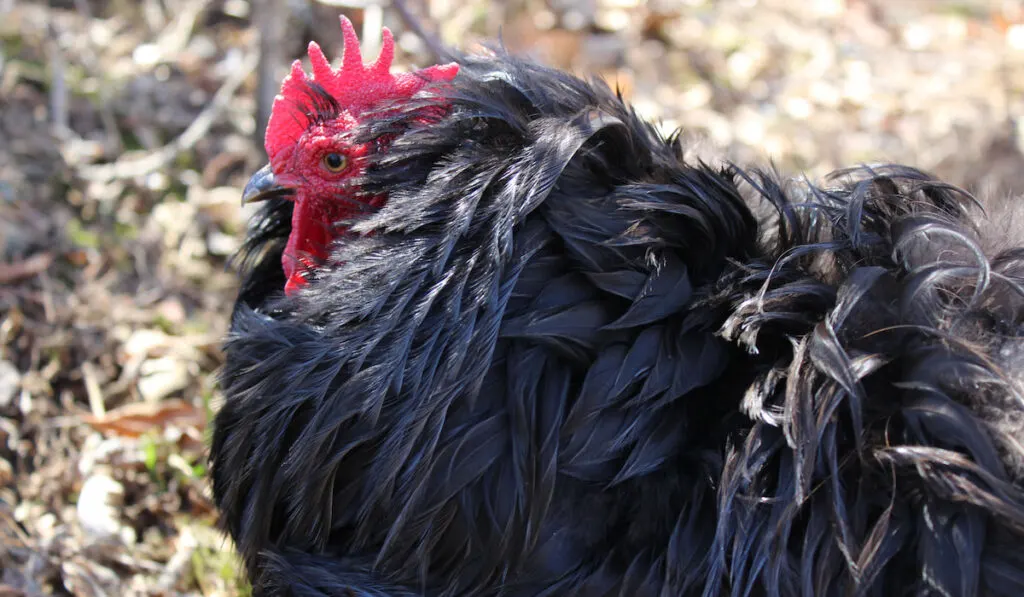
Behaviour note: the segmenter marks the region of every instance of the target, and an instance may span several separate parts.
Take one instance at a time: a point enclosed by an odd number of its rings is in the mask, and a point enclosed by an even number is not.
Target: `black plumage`
[[[912,168],[893,166],[839,172],[825,187],[783,182],[776,173],[685,163],[679,138],[663,139],[603,85],[502,55],[461,58],[454,85],[371,118],[358,135],[391,140],[356,186],[369,197],[386,192],[385,207],[355,220],[301,294],[282,299],[281,250],[289,229],[290,202],[270,200],[249,238],[221,381],[226,401],[217,416],[212,451],[213,493],[259,595],[652,595],[1021,595],[1024,587],[1024,238],[984,252],[986,233],[967,194]],[[440,98],[452,107],[439,121],[425,126],[416,118]]]

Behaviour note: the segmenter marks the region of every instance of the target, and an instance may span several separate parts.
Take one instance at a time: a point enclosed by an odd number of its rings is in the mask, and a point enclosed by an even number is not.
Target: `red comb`
[[[309,42],[308,53],[312,67],[312,76],[307,75],[300,60],[293,61],[291,72],[285,79],[273,105],[265,136],[265,149],[273,163],[277,154],[295,144],[309,124],[304,114],[310,111],[301,109],[311,100],[307,84],[316,83],[332,96],[342,108],[354,116],[385,100],[410,97],[431,82],[452,80],[459,70],[458,64],[436,65],[410,73],[390,74],[394,53],[394,40],[389,28],[382,29],[382,48],[376,61],[367,67],[363,64],[359,39],[351,22],[343,15],[340,20],[344,39],[344,50],[342,66],[333,70],[317,42]]]

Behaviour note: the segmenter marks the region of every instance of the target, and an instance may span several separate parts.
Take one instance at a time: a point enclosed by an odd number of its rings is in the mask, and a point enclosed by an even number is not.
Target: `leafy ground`
[[[344,10],[359,26],[384,21],[399,35],[402,65],[426,63],[430,50],[412,31],[415,26],[465,48],[501,35],[507,47],[581,74],[597,74],[618,83],[641,111],[668,129],[683,126],[699,154],[757,162],[818,176],[837,166],[888,160],[914,163],[973,190],[1004,195],[1024,193],[1024,136],[1015,125],[1024,113],[1024,1],[708,0],[517,0],[513,2],[431,0],[379,5],[369,1],[126,0],[0,1],[0,595],[246,594],[229,542],[215,528],[204,464],[204,434],[218,399],[214,378],[235,283],[228,261],[244,231],[247,214],[239,205],[240,187],[264,159],[258,137],[262,111],[286,65],[312,37],[339,53],[335,14]],[[365,40],[371,58],[377,40]]]

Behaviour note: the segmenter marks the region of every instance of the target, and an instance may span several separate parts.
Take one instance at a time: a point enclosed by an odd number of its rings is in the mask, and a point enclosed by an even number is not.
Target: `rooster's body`
[[[279,182],[292,172],[274,161],[247,193],[270,198],[248,240],[243,286],[234,314],[213,448],[214,495],[259,595],[338,595],[671,596],[678,595],[1024,595],[1024,238],[996,247],[972,229],[965,195],[912,169],[895,167],[849,173],[830,188],[782,188],[771,175],[684,163],[680,142],[661,138],[605,87],[506,56],[458,58],[458,70],[425,77],[413,94],[363,109],[339,137],[364,149],[349,176],[317,201],[343,196],[346,209],[326,212],[326,249],[287,269],[306,195]],[[338,115],[317,75],[307,84],[306,126]]]

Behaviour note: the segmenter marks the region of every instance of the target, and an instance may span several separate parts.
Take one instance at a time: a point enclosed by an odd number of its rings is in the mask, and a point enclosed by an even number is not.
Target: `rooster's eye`
[[[347,160],[344,155],[337,153],[329,153],[323,156],[322,161],[326,169],[333,173],[341,172],[347,165]]]

